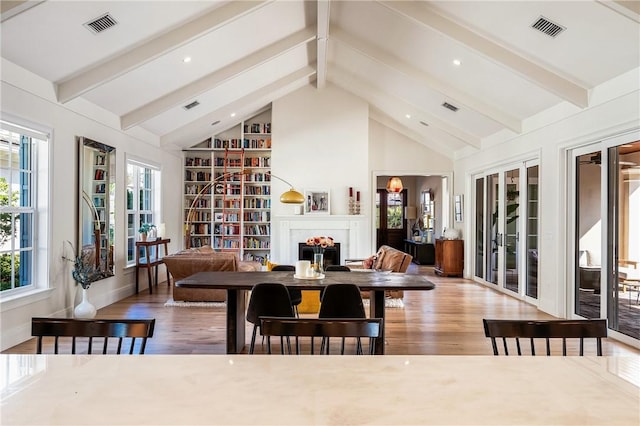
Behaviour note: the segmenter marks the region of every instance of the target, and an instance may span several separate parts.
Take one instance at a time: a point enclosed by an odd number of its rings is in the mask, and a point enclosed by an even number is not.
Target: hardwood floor
[[[553,317],[538,311],[535,307],[468,280],[457,278],[445,278],[435,275],[432,267],[411,265],[409,273],[425,274],[437,285],[435,290],[426,292],[406,291],[404,297],[404,309],[390,308],[386,310],[386,342],[385,350],[387,354],[458,355],[492,355],[490,342],[484,335],[482,318],[537,319],[547,319]],[[160,284],[152,295],[145,291],[99,310],[98,317],[156,317],[156,327],[154,337],[147,342],[146,354],[225,354],[225,307],[206,308],[200,307],[164,307],[164,303],[172,296],[165,282]],[[640,354],[639,350],[607,338],[603,346],[604,355],[619,355]],[[31,339],[2,353],[35,353],[35,340]],[[252,325],[247,323],[246,340],[250,339]]]

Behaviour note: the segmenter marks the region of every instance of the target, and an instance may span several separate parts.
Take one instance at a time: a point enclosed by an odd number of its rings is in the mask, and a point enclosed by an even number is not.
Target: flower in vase
[[[325,248],[334,246],[334,241],[332,237],[324,236],[314,236],[316,237],[311,237],[306,240],[306,246],[312,246],[314,253],[323,253]]]

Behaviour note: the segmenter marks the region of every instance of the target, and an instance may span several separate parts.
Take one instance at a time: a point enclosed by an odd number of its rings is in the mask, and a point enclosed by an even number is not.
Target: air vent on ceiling
[[[183,106],[183,107],[185,110],[189,110],[199,105],[200,104],[197,100],[188,104]]]
[[[559,34],[567,28],[551,21],[543,16],[540,16],[537,21],[532,24],[531,27],[549,36],[555,38]]]
[[[424,126],[429,126],[429,124],[423,121],[420,121],[419,123]]]
[[[211,125],[214,126],[220,123],[221,121],[219,120],[214,121]]]
[[[117,21],[108,13],[105,14],[91,21],[84,24],[84,26],[88,28],[92,33],[97,34],[106,30],[116,25]]]
[[[445,102],[441,105],[444,107],[454,112],[456,112],[459,108],[447,102]]]

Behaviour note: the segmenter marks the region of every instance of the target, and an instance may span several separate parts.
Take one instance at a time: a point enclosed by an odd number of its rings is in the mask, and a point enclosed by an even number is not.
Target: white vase
[[[76,306],[74,310],[74,317],[77,318],[87,318],[87,319],[95,317],[97,312],[95,306],[88,301],[87,290],[83,288],[82,293],[82,299],[81,303]]]

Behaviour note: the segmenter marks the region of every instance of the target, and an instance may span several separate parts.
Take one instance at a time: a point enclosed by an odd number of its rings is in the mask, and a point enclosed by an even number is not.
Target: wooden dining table
[[[426,291],[435,289],[435,284],[428,280],[425,276],[414,274],[380,272],[373,270],[366,270],[358,271],[354,270],[350,272],[331,271],[325,273],[322,279],[295,278],[293,272],[287,271],[239,272],[219,271],[200,272],[176,282],[175,286],[190,288],[223,289],[227,290],[227,306],[226,325],[227,353],[241,353],[245,345],[245,325],[246,293],[259,283],[279,283],[302,290],[321,290],[330,284],[349,283],[357,285],[361,291],[368,291],[370,295],[370,317],[385,319],[385,290],[404,290]],[[376,354],[384,354],[384,320],[380,336],[376,342]]]

